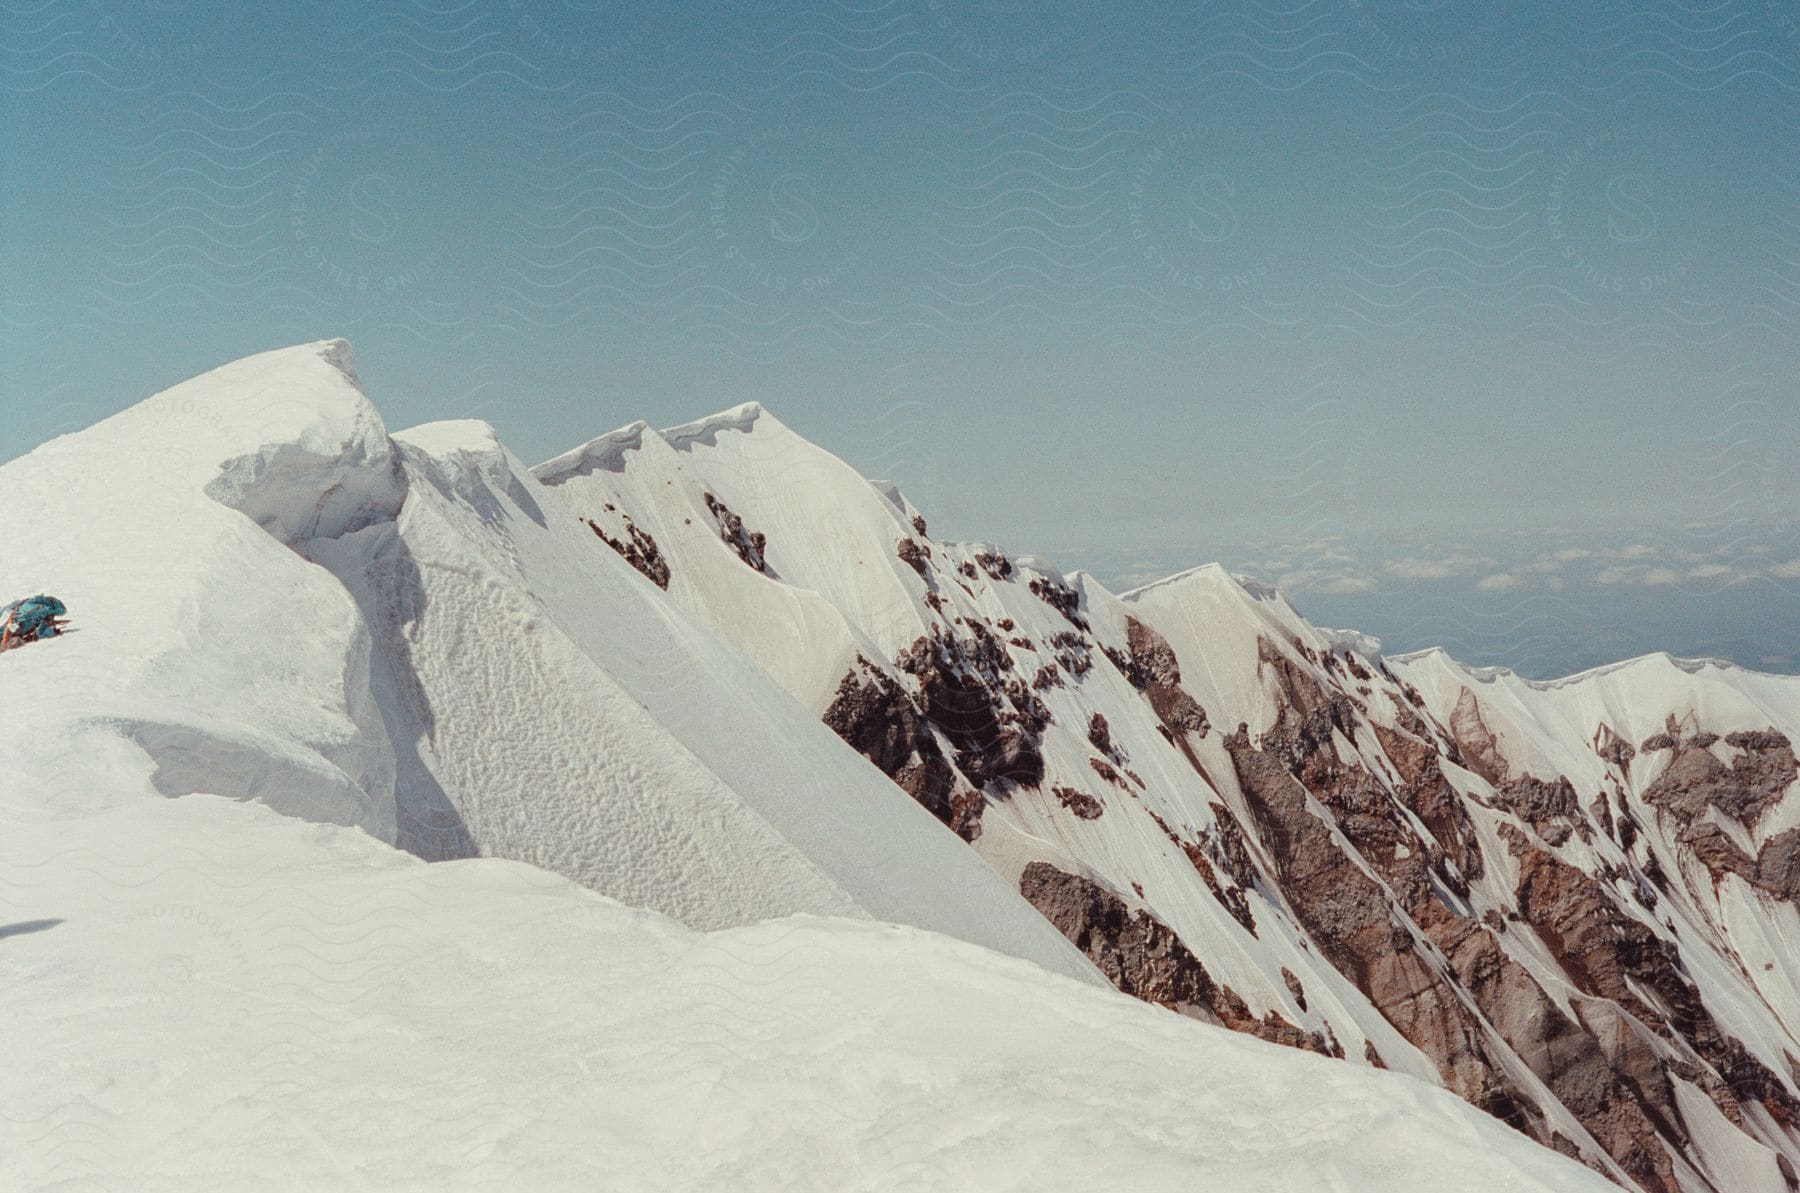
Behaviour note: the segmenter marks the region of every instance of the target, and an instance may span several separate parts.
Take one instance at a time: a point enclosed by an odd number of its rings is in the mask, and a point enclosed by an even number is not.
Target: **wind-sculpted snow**
[[[680,611],[515,460],[483,423],[440,424],[390,437],[357,384],[347,346],[337,341],[249,357],[0,469],[0,493],[23,520],[0,548],[8,580],[59,593],[76,611],[77,632],[45,649],[8,654],[9,706],[33,711],[0,723],[5,758],[18,759],[42,807],[92,806],[131,792],[231,794],[310,819],[355,825],[431,860],[491,854],[539,864],[613,896],[711,928],[797,912],[869,916],[941,929],[1097,982],[1082,958],[1007,885],[742,657]]]
[[[0,1142],[8,1188],[174,1190],[632,1189],[648,1193],[923,1189],[1279,1193],[1300,1188],[1435,1193],[1452,1172],[1493,1193],[1598,1193],[1606,1184],[1422,1083],[1356,1069],[1202,1026],[1023,962],[914,928],[804,915],[707,934],[593,894],[542,870],[493,858],[425,865],[353,831],[298,824],[247,804],[198,795],[178,802],[128,800],[101,812],[39,823],[7,816],[0,865],[15,881],[0,928],[0,1044],[9,1060]]]
[[[650,522],[675,579],[669,594],[737,645],[1033,900],[1121,989],[1239,1031],[1441,1083],[1533,1138],[1631,1187],[1656,1193],[1787,1189],[1800,1162],[1800,974],[1790,956],[1800,944],[1800,804],[1790,743],[1800,739],[1800,682],[1655,655],[1548,685],[1459,668],[1439,652],[1387,661],[1367,634],[1314,628],[1273,588],[1208,565],[1117,597],[1081,574],[989,544],[940,541],[896,487],[865,480],[757,408],[743,408],[668,433],[633,427],[538,470],[575,508]],[[769,572],[742,567],[715,506],[764,535]]]
[[[441,423],[389,435],[335,340],[240,360],[0,469],[0,498],[17,517],[0,553],[7,582],[65,598],[77,632],[5,656],[0,849],[31,895],[0,948],[28,966],[4,994],[29,1097],[0,1127],[42,1147],[31,1178],[241,1183],[271,1167],[302,1188],[333,1164],[385,1186],[901,1187],[1577,1188],[1586,1168],[1645,1193],[1775,1193],[1800,1171],[1800,681],[1654,655],[1548,685],[1462,668],[1440,652],[1387,660],[1365,635],[1312,627],[1278,591],[1209,565],[1123,595],[997,544],[943,541],[895,486],[870,482],[753,404],[662,433],[639,422],[528,472],[484,423]],[[155,1076],[151,1057],[185,1031],[199,1041],[190,1081]],[[129,990],[119,957],[155,967],[146,1000]],[[127,1058],[100,1072],[47,1056]],[[544,872],[646,910],[627,913]],[[276,820],[249,802],[337,828]]]

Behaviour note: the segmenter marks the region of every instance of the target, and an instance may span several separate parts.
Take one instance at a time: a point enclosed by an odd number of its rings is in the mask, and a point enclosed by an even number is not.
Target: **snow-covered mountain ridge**
[[[1207,565],[1117,596],[1087,577],[986,544],[940,541],[895,487],[873,484],[752,405],[663,435],[637,424],[537,468],[605,545],[636,561],[646,577],[747,654],[982,855],[1126,991],[1267,1039],[1433,1080],[1625,1185],[1654,1190],[1792,1189],[1800,1152],[1797,1068],[1800,799],[1793,791],[1800,680],[1651,655],[1548,685],[1463,667],[1436,651],[1386,661],[1366,635],[1311,627],[1275,589]]]
[[[1583,1188],[1583,1171],[1419,1082],[1439,1085],[1618,1182],[1646,1189],[1780,1189],[1793,1184],[1800,965],[1794,958],[1800,682],[1649,657],[1551,687],[1464,669],[1438,653],[1385,661],[1362,635],[1310,627],[1275,590],[1206,566],[1124,595],[991,544],[939,542],[897,488],[871,483],[752,404],[663,433],[638,423],[528,471],[483,423],[442,423],[389,435],[338,341],[246,358],[0,468],[0,496],[16,517],[0,557],[8,584],[65,598],[78,632],[4,656],[0,734],[8,872],[34,875],[7,921],[67,923],[0,940],[24,977],[8,989],[9,1055],[44,1059],[9,1127],[14,1143],[55,1142],[66,1120],[96,1121],[95,1180],[141,1172],[147,1155],[210,1156],[223,1142],[131,1123],[130,1090],[219,1115],[243,1101],[292,1111],[284,1090],[159,1077],[153,1041],[192,1032],[193,1013],[251,1025],[215,1040],[214,1066],[251,1065],[269,1030],[322,1015],[417,1081],[418,1049],[453,1049],[457,1014],[555,1071],[565,1105],[612,1113],[636,1091],[684,1122],[702,1104],[739,1124],[648,1187],[832,1187],[835,1155],[858,1187],[1181,1187],[1378,1187]],[[751,1040],[731,1056],[774,1064],[795,1047],[872,1083],[696,1102],[678,1080],[694,1055],[571,1049],[536,1014],[600,1029],[635,998],[672,1004],[654,1031]],[[495,1116],[458,1100],[471,1124],[431,1173],[504,1180],[508,1164],[544,1161],[542,1187],[621,1179],[519,1116]],[[351,1081],[374,1108],[407,1099],[408,1086],[345,1068],[314,1035],[274,1032],[304,1080]],[[148,1001],[118,967],[70,961],[167,946],[196,979]],[[812,1169],[753,1145],[784,1107],[833,1116]],[[417,984],[406,967],[441,953],[546,989],[497,1014],[465,969]],[[332,1122],[330,1155],[403,1172],[398,1134],[366,1133],[313,1101],[303,1122]],[[767,967],[758,990],[685,998],[683,954],[710,976],[740,942]],[[276,1116],[254,1134],[312,1187],[325,1182],[308,1131]],[[118,1085],[89,1017],[125,1006],[141,1085]],[[949,1073],[986,1112],[980,1131],[900,1097]],[[412,909],[416,948],[365,931],[364,900]],[[648,911],[631,913],[568,888],[524,898],[522,870],[523,861]],[[327,964],[299,984],[261,940],[271,923]],[[1018,1067],[1065,1072],[1029,1106],[1003,1097]],[[1280,1045],[1234,1039],[1106,992],[1102,977],[1131,995]],[[1206,1139],[1267,1133],[1279,1111],[1283,1144],[1220,1152]],[[187,794],[230,796],[338,828],[295,825]],[[896,998],[915,1006],[890,1047],[868,1035]],[[540,1102],[481,1061],[498,1101]],[[1181,1078],[1142,1069],[1143,1050],[1172,1049]],[[811,1019],[785,1003],[827,985],[833,994]],[[414,870],[355,831],[446,866]],[[575,925],[594,952],[571,958],[553,925]],[[46,1184],[73,1162],[59,1152],[26,1172]],[[1089,1124],[1049,1151],[1042,1123]],[[640,1114],[642,1147],[679,1143]],[[1104,1074],[1097,1102],[1075,1096],[1084,1072]],[[412,1033],[421,1000],[448,1018]],[[594,984],[616,946],[624,979]],[[522,942],[489,957],[485,932]],[[584,1072],[621,1091],[597,1101]],[[1000,963],[936,933],[1012,956]]]

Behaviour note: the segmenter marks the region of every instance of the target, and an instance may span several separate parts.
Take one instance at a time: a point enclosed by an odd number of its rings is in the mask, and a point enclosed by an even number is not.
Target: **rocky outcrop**
[[[1204,738],[1210,727],[1205,711],[1182,686],[1179,661],[1166,639],[1142,621],[1127,617],[1126,622],[1131,663],[1143,678],[1142,687],[1160,722],[1176,737],[1192,732]]]
[[[1014,567],[1011,560],[1005,554],[989,551],[982,551],[975,554],[974,561],[991,579],[998,581],[1010,581],[1014,574]]]
[[[1343,851],[1329,825],[1308,808],[1307,790],[1278,756],[1253,746],[1244,727],[1225,741],[1241,787],[1249,801],[1262,841],[1277,861],[1277,879],[1301,923],[1333,964],[1359,987],[1388,1021],[1437,1065],[1447,1086],[1474,1104],[1526,1128],[1541,1123],[1541,1114],[1506,1081],[1489,1050],[1484,1026],[1451,985],[1419,951],[1408,918],[1390,900],[1386,892]]]
[[[1473,996],[1479,1010],[1511,1049],[1591,1133],[1608,1154],[1645,1189],[1673,1193],[1677,1188],[1671,1157],[1663,1145],[1664,1129],[1675,1130],[1679,1125],[1659,1055],[1650,1041],[1639,1038],[1637,1024],[1610,1004],[1594,1001],[1587,1004],[1614,1051],[1603,1048],[1594,1028],[1568,1017],[1522,965],[1508,957],[1491,925],[1447,917],[1436,922],[1431,936],[1450,964],[1459,984]],[[1685,1130],[1674,1135],[1685,1142]]]
[[[747,528],[742,518],[711,493],[703,494],[706,507],[716,520],[721,540],[751,569],[760,573],[773,575],[765,559],[766,537],[760,532],[752,531]]]
[[[1276,858],[1277,882],[1308,934],[1396,1028],[1440,1067],[1446,1084],[1551,1146],[1559,1143],[1542,1107],[1506,1075],[1501,1049],[1520,1059],[1640,1189],[1672,1193],[1682,1187],[1673,1156],[1692,1144],[1668,1079],[1675,1063],[1729,1115],[1743,1115],[1737,1088],[1754,1089],[1755,1081],[1725,1076],[1757,1062],[1720,1031],[1680,967],[1676,950],[1618,904],[1606,886],[1548,851],[1586,826],[1572,782],[1514,775],[1470,701],[1461,702],[1460,749],[1479,758],[1497,781],[1495,806],[1517,820],[1501,826],[1519,865],[1515,906],[1586,998],[1573,1018],[1504,947],[1505,917],[1472,915],[1457,902],[1488,869],[1467,805],[1444,776],[1436,743],[1393,727],[1374,732],[1401,783],[1391,789],[1360,765],[1344,762],[1332,742],[1357,736],[1357,711],[1271,642],[1262,651],[1284,701],[1276,724],[1254,745],[1243,727],[1225,742],[1265,847]],[[1430,830],[1426,841],[1388,813],[1395,797]],[[1774,1117],[1787,1114],[1784,1088],[1770,1098]],[[1441,970],[1418,938],[1427,939],[1448,968]]]
[[[1597,727],[1592,744],[1596,754],[1614,766],[1622,769],[1628,766],[1638,753],[1632,745],[1619,736],[1611,726],[1602,723]]]
[[[1081,600],[1078,592],[1062,581],[1042,576],[1033,576],[1027,586],[1031,592],[1057,611],[1078,630],[1084,633],[1090,629],[1087,620],[1080,612]]]
[[[1717,735],[1694,734],[1684,739],[1668,734],[1674,756],[1664,772],[1644,791],[1646,801],[1686,823],[1701,817],[1710,807],[1752,829],[1791,786],[1800,770],[1791,744],[1785,736],[1773,731],[1733,733],[1723,740],[1738,753],[1729,765],[1721,761],[1712,748],[1719,740]]]
[[[1192,952],[1168,926],[1145,911],[1131,909],[1120,897],[1090,880],[1040,861],[1027,864],[1020,881],[1020,892],[1123,992],[1146,1001],[1202,1017],[1279,1044],[1341,1057],[1343,1050],[1321,1033],[1303,1031],[1273,1011],[1255,1018],[1239,995],[1215,982]]]
[[[1103,713],[1094,712],[1089,720],[1088,739],[1095,749],[1106,755],[1110,756],[1114,753],[1109,724]]]
[[[916,572],[927,583],[928,587],[933,585],[930,565],[931,553],[930,548],[911,538],[899,540],[896,550],[898,557]]]
[[[1578,799],[1570,780],[1560,776],[1554,781],[1548,782],[1528,775],[1499,784],[1495,793],[1495,804],[1531,825],[1548,844],[1559,847],[1576,829],[1580,811]]]
[[[628,515],[621,515],[624,524],[625,540],[609,535],[594,519],[585,519],[586,524],[598,538],[622,557],[638,571],[662,589],[667,590],[672,577],[671,569],[652,536],[634,523]]]
[[[919,639],[895,661],[900,670],[917,679],[920,714],[945,735],[953,748],[957,767],[978,790],[1002,782],[1035,788],[1045,777],[1039,737],[1051,718],[1040,697],[1015,674],[1010,654],[978,623],[970,623],[971,637],[963,638],[940,630]]]
[[[1104,808],[1100,801],[1092,796],[1067,786],[1057,785],[1052,790],[1061,806],[1073,812],[1077,817],[1087,820],[1097,819],[1103,814]]]
[[[1769,839],[1760,850],[1755,865],[1755,882],[1758,887],[1779,899],[1791,902],[1800,901],[1800,828],[1787,830]]]
[[[1496,787],[1504,785],[1511,769],[1501,751],[1499,740],[1487,725],[1481,711],[1479,702],[1472,689],[1463,688],[1449,718],[1448,729],[1458,749],[1461,764]]]
[[[859,656],[856,667],[841,679],[834,698],[822,719],[829,728],[896,782],[910,796],[949,825],[958,815],[951,798],[956,778],[934,734],[899,683],[868,660]]]
[[[1691,1073],[1731,1120],[1741,1122],[1743,1100],[1759,1101],[1776,1121],[1800,1121],[1800,1103],[1780,1080],[1719,1026],[1685,971],[1678,947],[1615,901],[1601,882],[1541,849],[1514,842],[1519,858],[1517,905],[1522,918],[1532,926],[1581,992],[1609,1001],[1690,1055]],[[1645,1105],[1668,1118],[1663,1133],[1682,1147],[1679,1115],[1653,1098],[1653,1091],[1638,1091]],[[1699,1073],[1699,1066],[1711,1066],[1712,1074]]]

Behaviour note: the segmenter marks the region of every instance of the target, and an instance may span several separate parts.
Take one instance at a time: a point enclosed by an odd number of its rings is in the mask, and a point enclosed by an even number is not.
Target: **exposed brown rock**
[[[1090,672],[1093,665],[1091,649],[1086,637],[1071,631],[1061,631],[1050,636],[1047,643],[1055,653],[1056,662],[1067,676],[1078,681]]]
[[[1021,878],[1020,892],[1073,943],[1124,993],[1169,1007],[1200,1007],[1210,1010],[1219,998],[1219,989],[1193,954],[1165,924],[1142,911],[1132,911],[1115,895],[1090,880],[1060,870],[1044,861],[1028,863]]]
[[[1075,944],[1118,989],[1129,995],[1173,1009],[1195,1013],[1272,1042],[1332,1055],[1332,1043],[1321,1034],[1302,1031],[1272,1011],[1260,1019],[1253,1018],[1240,995],[1215,983],[1199,960],[1167,925],[1142,910],[1132,911],[1118,896],[1086,878],[1064,872],[1046,862],[1034,861],[1026,866],[1020,882],[1020,893]]]
[[[1448,728],[1458,747],[1461,764],[1497,788],[1505,783],[1509,775],[1509,767],[1499,748],[1498,739],[1488,727],[1482,715],[1479,702],[1472,689],[1464,687],[1451,714]]]
[[[914,539],[908,538],[899,541],[896,548],[898,557],[929,583],[931,583],[929,563],[931,556],[929,547],[924,546]]]
[[[1602,832],[1609,837],[1615,837],[1615,823],[1608,794],[1603,791],[1596,796],[1589,808],[1590,815],[1599,825]]]
[[[1624,769],[1635,758],[1637,751],[1608,725],[1602,722],[1596,730],[1592,746],[1598,755],[1613,765]]]
[[[1303,985],[1298,977],[1287,967],[1283,966],[1280,971],[1283,980],[1291,995],[1295,1000],[1301,1011],[1307,1011],[1307,1002]]]
[[[1046,577],[1037,576],[1031,579],[1028,586],[1031,592],[1060,613],[1079,630],[1085,633],[1090,626],[1080,612],[1080,594],[1065,583]]]
[[[1733,734],[1725,740],[1740,751],[1729,767],[1718,759],[1701,741],[1718,742],[1717,735],[1699,734],[1672,744],[1675,755],[1665,771],[1644,791],[1644,800],[1686,822],[1700,817],[1708,807],[1715,808],[1752,829],[1793,783],[1800,768],[1788,738],[1772,731]]]
[[[1145,623],[1128,616],[1126,624],[1131,663],[1142,673],[1144,690],[1161,723],[1177,737],[1190,732],[1204,737],[1210,728],[1205,711],[1181,685],[1181,673],[1178,659],[1166,639]]]
[[[946,823],[951,823],[955,814],[950,797],[955,777],[934,735],[897,681],[860,656],[857,667],[842,677],[833,701],[822,717],[825,724],[892,779],[923,806]]]
[[[741,517],[731,510],[711,492],[702,494],[707,508],[717,522],[721,539],[730,547],[747,566],[760,573],[773,575],[765,559],[766,537],[760,532],[749,531]]]
[[[1654,1045],[1635,1036],[1629,1019],[1619,1015],[1607,1037],[1615,1042],[1614,1055],[1609,1055],[1589,1028],[1569,1018],[1523,966],[1508,957],[1492,929],[1476,921],[1444,918],[1433,927],[1433,939],[1449,961],[1460,985],[1471,993],[1481,1011],[1504,1041],[1577,1117],[1613,1159],[1646,1189],[1672,1193],[1677,1189],[1672,1163],[1660,1143],[1664,1137],[1686,1142]],[[1617,1012],[1611,1004],[1594,1001],[1597,1011]]]
[[[1088,741],[1101,753],[1109,756],[1113,754],[1113,746],[1108,722],[1103,714],[1095,712],[1090,719],[1088,730]]]
[[[1415,780],[1408,782],[1398,793],[1403,803],[1420,817],[1455,871],[1444,875],[1446,883],[1458,894],[1466,898],[1469,885],[1482,877],[1486,869],[1475,825],[1462,798],[1451,786],[1434,755],[1423,767]]]
[[[1775,897],[1791,902],[1800,901],[1800,827],[1784,831],[1763,843],[1756,860],[1753,880],[1757,886]]]
[[[1088,761],[1090,766],[1101,779],[1117,787],[1124,788],[1125,784],[1123,779],[1117,770],[1105,760],[1097,757],[1090,757]]]
[[[1551,846],[1558,846],[1565,842],[1575,828],[1580,805],[1572,785],[1566,777],[1559,776],[1555,781],[1548,782],[1526,775],[1496,785],[1495,804],[1530,824]]]
[[[1663,994],[1672,1004],[1698,1004],[1698,995],[1677,968],[1675,951],[1648,926],[1618,906],[1600,882],[1539,847],[1526,842],[1514,844],[1519,857],[1519,876],[1514,897],[1521,916],[1538,932],[1576,986],[1585,993],[1616,1001],[1648,1023],[1662,1020],[1662,1013],[1640,1001],[1628,979]]]
[[[653,537],[635,524],[628,515],[622,515],[626,537],[626,541],[610,535],[593,519],[584,520],[597,537],[661,589],[667,590],[672,577],[671,569]],[[613,508],[608,502],[607,508],[610,512]]]
[[[1258,932],[1243,886],[1226,887],[1219,878],[1206,841],[1184,841],[1152,812],[1166,834],[1182,851],[1216,901],[1254,937]]]
[[[1438,752],[1436,745],[1417,733],[1403,731],[1371,722],[1371,726],[1385,754],[1403,783],[1416,783],[1423,775],[1428,762],[1436,759]]]
[[[1522,914],[1538,932],[1567,973],[1583,991],[1615,1002],[1664,1038],[1686,1045],[1714,1074],[1695,1067],[1691,1075],[1731,1119],[1741,1122],[1740,1100],[1757,1100],[1779,1121],[1800,1121],[1800,1103],[1779,1079],[1718,1026],[1682,967],[1678,949],[1614,903],[1599,882],[1541,850],[1531,849],[1521,859],[1518,902]],[[1660,1122],[1664,1135],[1680,1145],[1684,1140]],[[1636,991],[1645,990],[1653,1001],[1642,1000]],[[1646,1104],[1654,1109],[1654,1100],[1643,1094]]]
[[[1065,785],[1057,785],[1052,788],[1053,793],[1063,807],[1072,811],[1077,817],[1087,820],[1097,819],[1102,815],[1104,808],[1100,801],[1092,796]]]
[[[1437,1064],[1446,1086],[1475,1105],[1528,1130],[1541,1123],[1541,1113],[1504,1078],[1489,1053],[1482,1024],[1437,971],[1418,951],[1404,915],[1390,903],[1384,891],[1341,850],[1328,826],[1309,809],[1306,790],[1278,756],[1253,747],[1242,729],[1225,742],[1265,844],[1277,863],[1277,878],[1302,924],[1333,965],[1365,992],[1384,1017]]]
[[[981,815],[986,805],[986,797],[980,792],[962,789],[951,796],[949,804],[950,810],[948,821],[949,827],[967,842],[973,842],[979,838],[981,831]]]
[[[919,681],[918,707],[923,718],[944,734],[953,748],[957,768],[980,790],[997,781],[1035,788],[1043,781],[1044,767],[1039,735],[1051,719],[1047,708],[1026,683],[1010,674],[1014,665],[1003,647],[978,621],[969,625],[973,635],[965,640],[938,629],[930,636],[919,638],[896,661],[899,668]]]
[[[992,579],[998,581],[1006,581],[1011,579],[1014,573],[1013,565],[1010,559],[1002,553],[994,552],[980,552],[975,555],[975,562]]]
[[[1147,679],[1140,664],[1126,652],[1112,646],[1102,644],[1101,649],[1103,654],[1129,683],[1140,691],[1146,687]]]
[[[1681,827],[1677,834],[1677,841],[1689,848],[1711,875],[1715,883],[1728,873],[1754,879],[1756,864],[1737,844],[1723,826],[1712,820],[1699,820]]]

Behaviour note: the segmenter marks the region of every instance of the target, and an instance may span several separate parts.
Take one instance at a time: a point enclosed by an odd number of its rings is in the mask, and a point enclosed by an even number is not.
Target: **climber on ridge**
[[[67,609],[61,600],[47,595],[38,595],[14,602],[0,609],[0,652],[41,639],[57,637],[64,632]]]

